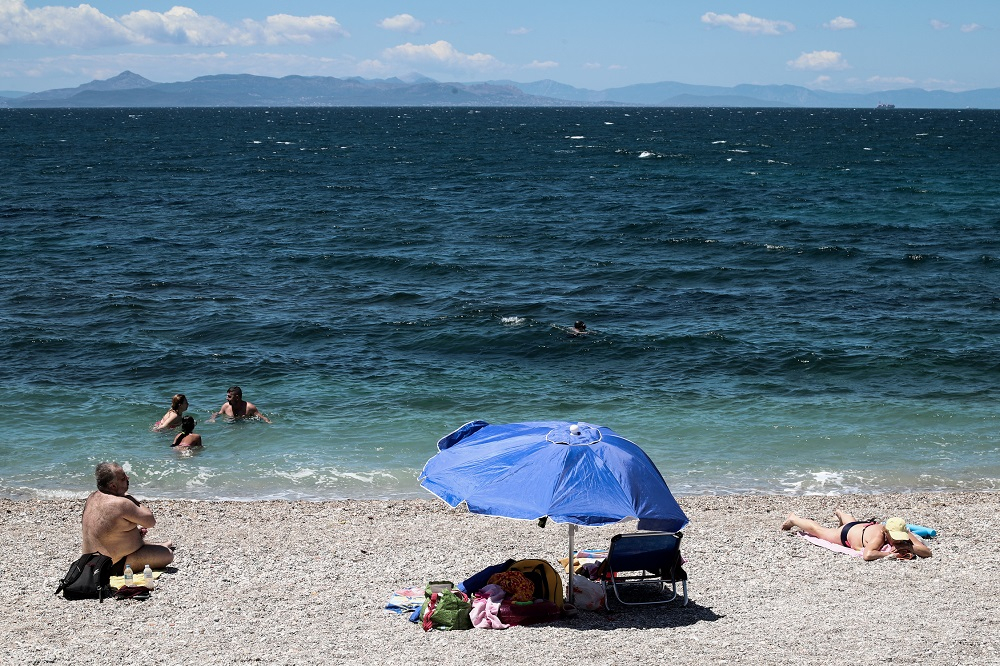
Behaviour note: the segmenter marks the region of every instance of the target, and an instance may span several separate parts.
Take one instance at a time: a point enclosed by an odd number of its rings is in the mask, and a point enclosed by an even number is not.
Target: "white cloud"
[[[120,23],[130,30],[137,38],[135,43],[186,44],[197,46],[230,45],[245,43],[249,38],[236,29],[213,17],[201,17],[193,10],[185,7],[175,6],[165,13],[143,10],[136,11],[121,17]]]
[[[600,70],[615,71],[622,71],[628,69],[627,65],[615,64],[606,65],[596,62],[587,62],[582,65],[582,68],[586,70],[596,71]]]
[[[373,59],[359,61],[355,67],[355,71],[356,75],[368,77],[381,77],[390,76],[394,74],[393,70],[385,63],[381,61]]]
[[[125,27],[86,4],[75,7],[44,7],[36,9],[27,9],[24,0],[0,0],[0,45],[11,44],[36,44],[67,47],[98,47],[142,42],[140,36],[134,34]]]
[[[873,76],[866,79],[866,83],[875,84],[881,86],[891,86],[895,87],[908,86],[912,86],[916,83],[913,79],[906,77],[895,77]]]
[[[399,32],[416,33],[423,29],[425,24],[411,15],[405,13],[384,19],[377,24],[381,28],[388,30]]]
[[[125,70],[131,70],[155,82],[187,81],[199,76],[214,74],[250,74],[279,77],[308,71],[311,75],[344,76],[357,74],[356,63],[331,58],[302,55],[266,53],[236,54],[220,51],[163,55],[134,51],[111,54],[99,54],[56,56],[32,61],[0,60],[0,76],[22,76],[32,78],[59,79],[65,77],[76,85],[82,81],[101,80],[115,76]]]
[[[759,18],[745,13],[741,13],[735,16],[727,14],[717,14],[709,11],[700,17],[702,22],[714,27],[727,27],[740,32],[770,35],[778,35],[784,32],[790,32],[795,30],[794,24],[784,21]]]
[[[85,4],[74,7],[45,7],[29,10],[23,0],[0,0],[0,44],[30,44],[95,48],[116,45],[184,44],[202,47],[217,46],[246,46],[261,44],[305,43],[348,35],[332,16],[301,17],[279,14],[267,17],[263,22],[247,19],[233,25],[210,16],[202,16],[189,7],[175,6],[165,13],[143,10],[129,13],[116,20]]]
[[[857,28],[857,23],[852,19],[840,16],[839,16],[824,24],[824,27],[833,30],[841,30]]]
[[[524,27],[517,27],[519,28],[512,29],[508,31],[508,34],[513,35],[524,35],[530,33],[531,29]]]
[[[968,24],[961,25],[960,31],[968,33],[969,32],[973,32],[984,29],[984,26],[976,23],[972,23]]]
[[[284,14],[278,14],[267,17],[263,24],[248,20],[243,22],[249,34],[256,34],[260,36],[260,40],[253,42],[273,45],[286,43],[307,44],[335,37],[345,37],[349,36],[333,16],[317,15],[303,17]]]
[[[948,23],[941,21],[937,19],[933,19],[929,22],[933,29],[938,30],[944,30],[950,27]]]
[[[802,53],[797,59],[787,62],[788,66],[793,69],[806,70],[841,70],[849,68],[849,65],[840,52],[823,50],[825,51],[815,51],[808,53]]]
[[[532,69],[550,69],[559,67],[559,63],[554,61],[541,61],[535,60],[528,64],[525,68]]]
[[[481,53],[471,54],[466,54],[455,49],[453,45],[446,41],[441,40],[432,44],[419,45],[408,43],[387,49],[383,51],[383,58],[392,61],[404,61],[416,64],[426,63],[444,65],[449,67],[482,70],[503,66],[501,62],[491,55]]]
[[[959,82],[953,79],[943,80],[941,79],[929,78],[922,81],[920,85],[927,89],[940,89],[951,90],[956,92],[968,89]]]

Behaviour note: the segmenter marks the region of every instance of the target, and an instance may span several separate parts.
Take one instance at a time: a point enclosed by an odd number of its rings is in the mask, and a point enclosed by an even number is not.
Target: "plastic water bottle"
[[[154,580],[153,573],[151,569],[150,565],[146,564],[143,572],[144,580],[145,587],[151,590],[154,589]]]
[[[129,586],[133,585],[133,572],[131,566],[128,564],[126,564],[124,570],[124,585]]]

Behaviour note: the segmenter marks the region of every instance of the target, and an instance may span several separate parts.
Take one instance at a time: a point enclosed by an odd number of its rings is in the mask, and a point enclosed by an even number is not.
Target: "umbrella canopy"
[[[639,519],[638,529],[680,531],[688,522],[656,466],[639,446],[604,427],[582,422],[537,422],[491,425],[484,421],[472,421],[438,441],[439,452],[427,462],[420,476],[420,484],[453,507],[465,501],[473,513],[528,519],[547,517],[555,522],[595,526],[615,523],[628,518]]]

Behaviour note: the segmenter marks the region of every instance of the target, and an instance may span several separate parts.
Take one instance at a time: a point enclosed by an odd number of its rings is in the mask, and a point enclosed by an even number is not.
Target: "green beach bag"
[[[428,582],[425,591],[425,600],[420,610],[420,621],[424,630],[429,631],[433,629],[444,630],[472,629],[471,612],[472,606],[467,595],[459,590],[455,589],[453,583],[445,581]]]

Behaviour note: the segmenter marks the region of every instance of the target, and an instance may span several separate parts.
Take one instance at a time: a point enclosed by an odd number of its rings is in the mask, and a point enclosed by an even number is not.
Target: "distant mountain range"
[[[835,93],[788,85],[741,85],[730,87],[704,86],[670,82],[639,84],[602,90],[576,88],[550,80],[522,83],[507,80],[466,83],[443,83],[418,75],[402,78],[377,79],[292,76],[278,78],[248,75],[219,75],[199,77],[188,82],[156,83],[127,70],[115,77],[69,88],[13,96],[0,96],[0,107],[19,108],[92,107],[292,107],[359,106],[606,106],[868,108],[881,104],[912,108],[1000,108],[1000,87],[956,93],[913,88],[864,94]]]

